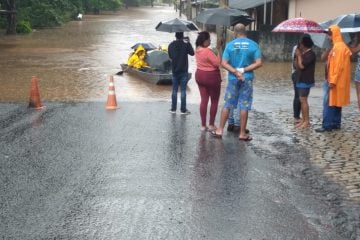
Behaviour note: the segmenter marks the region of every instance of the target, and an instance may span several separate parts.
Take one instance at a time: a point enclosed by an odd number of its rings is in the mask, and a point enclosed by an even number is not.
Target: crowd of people
[[[239,114],[239,140],[248,141],[252,140],[248,130],[246,128],[248,116],[248,111],[251,110],[253,94],[253,88],[254,70],[262,66],[262,53],[257,43],[246,37],[246,30],[244,24],[236,24],[234,28],[235,39],[226,44],[222,56],[216,54],[209,48],[210,44],[210,34],[205,31],[199,33],[196,42],[196,50],[194,51],[190,43],[182,39],[183,33],[176,33],[176,40],[171,43],[168,48],[173,67],[173,83],[171,113],[176,113],[176,107],[178,86],[181,85],[181,114],[187,114],[191,113],[186,109],[186,90],[187,80],[182,76],[188,73],[188,55],[195,55],[197,70],[196,68],[195,79],[198,85],[201,99],[200,104],[201,131],[209,130],[215,138],[221,138],[227,121],[232,122],[233,127],[235,123],[233,111],[236,109]],[[228,82],[225,93],[225,103],[221,113],[220,121],[218,128],[215,124],[215,120],[219,102],[221,82],[220,67],[224,68],[229,72],[228,77]],[[209,121],[207,125],[207,112],[209,100],[210,100],[210,112]],[[221,44],[218,40],[217,47],[219,53]],[[227,128],[231,131],[235,128]]]
[[[226,44],[221,56],[220,52],[221,41],[217,42],[216,46],[217,52],[210,48],[211,40],[209,32],[203,31],[199,33],[195,43],[196,47],[195,52],[189,41],[185,41],[182,32],[176,34],[176,39],[168,47],[168,53],[172,63],[173,78],[172,83],[172,102],[170,112],[174,114],[177,108],[177,93],[180,85],[181,91],[181,105],[180,110],[181,114],[191,114],[186,107],[186,92],[188,68],[188,56],[195,56],[196,62],[196,69],[195,78],[200,94],[200,131],[210,131],[213,137],[221,139],[227,122],[228,124],[227,130],[239,132],[239,140],[248,141],[253,140],[247,128],[248,113],[251,109],[253,100],[253,87],[254,71],[262,66],[262,55],[259,45],[246,36],[246,27],[240,23],[234,26],[234,39]],[[360,109],[360,34],[356,34],[349,46],[344,43],[339,26],[333,25],[328,29],[327,33],[331,43],[331,48],[325,50],[320,58],[326,63],[323,87],[324,91],[323,104],[323,119],[321,128],[314,129],[318,132],[325,132],[341,128],[341,117],[342,107],[350,104],[351,66],[351,54],[358,54],[358,62],[355,72],[355,81],[358,105]],[[299,129],[306,129],[310,127],[310,114],[308,99],[311,89],[315,84],[315,76],[316,55],[313,49],[314,44],[309,34],[304,34],[293,49],[292,79],[294,90],[293,110],[295,127]],[[224,104],[222,108],[218,127],[215,123],[221,88],[221,82],[220,67],[228,71],[228,80],[224,95]],[[209,101],[210,99],[210,107],[209,120],[207,116]]]
[[[327,33],[332,46],[325,50],[321,56],[321,60],[325,62],[325,72],[323,86],[323,103],[322,126],[314,130],[317,132],[326,132],[341,129],[342,107],[350,104],[351,68],[351,54],[358,54],[358,60],[360,55],[360,47],[359,34],[355,35],[349,46],[344,42],[339,26],[334,25],[329,27]],[[309,105],[307,99],[310,92],[310,88],[314,86],[314,73],[316,61],[316,57],[314,53],[311,49],[313,45],[311,38],[308,34],[304,34],[300,40],[298,45],[293,48],[293,59],[292,78],[294,86],[294,92],[293,109],[295,126],[298,128],[310,128]],[[360,109],[360,91],[359,82],[360,62],[359,59],[355,72],[355,81],[358,103]],[[300,119],[300,113],[302,116]]]

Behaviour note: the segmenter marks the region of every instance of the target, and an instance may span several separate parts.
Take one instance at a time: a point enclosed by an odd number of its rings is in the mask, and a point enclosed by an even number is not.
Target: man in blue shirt
[[[254,70],[262,66],[262,53],[257,43],[247,38],[244,24],[237,24],[234,28],[235,39],[227,44],[223,53],[222,60],[222,67],[229,71],[228,78],[228,83],[224,97],[225,103],[221,113],[220,122],[219,127],[212,133],[214,137],[221,138],[222,136],[225,124],[228,118],[230,109],[235,108],[239,105],[240,113],[240,129],[239,140],[248,141],[252,140],[251,136],[246,132],[246,128],[248,116],[248,112],[251,108],[253,96],[253,88]]]

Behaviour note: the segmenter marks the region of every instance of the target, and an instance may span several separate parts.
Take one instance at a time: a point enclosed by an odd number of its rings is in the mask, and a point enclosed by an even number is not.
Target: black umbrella
[[[160,71],[166,72],[171,70],[171,61],[167,52],[159,50],[155,50],[148,53],[146,60],[150,67]]]
[[[322,24],[323,25],[327,28],[331,26],[332,25],[336,25],[340,27],[341,32],[345,32],[349,33],[356,32],[360,32],[360,13],[351,13],[353,14],[349,14],[341,15]]]
[[[196,25],[193,22],[176,18],[175,19],[164,22],[161,22],[154,28],[158,31],[173,33],[174,32],[181,32],[198,31],[198,29]]]
[[[247,25],[254,21],[245,11],[235,9],[225,8],[212,8],[203,11],[199,13],[200,14],[196,17],[196,21],[200,22],[200,23],[216,25],[231,26],[240,23]]]
[[[331,44],[329,38],[326,33],[309,33],[315,45],[321,48],[328,49],[326,48],[330,48]],[[345,43],[349,43],[351,42],[351,38],[349,33],[344,33],[346,32],[342,33],[342,37]],[[331,25],[328,25],[328,22],[323,22],[325,23],[320,23],[320,26],[325,29],[326,29]]]
[[[153,50],[158,48],[153,44],[148,42],[141,42],[137,43],[130,48],[135,49],[140,45],[142,45],[143,48],[148,51]]]

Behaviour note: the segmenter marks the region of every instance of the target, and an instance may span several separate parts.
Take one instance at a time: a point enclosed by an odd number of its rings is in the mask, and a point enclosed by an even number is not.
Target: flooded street
[[[355,101],[354,87],[351,94],[351,105],[344,108],[341,130],[320,134],[313,130],[321,124],[323,63],[316,63],[316,86],[311,89],[309,100],[312,128],[301,130],[294,128],[292,113],[293,88],[290,78],[291,64],[286,62],[274,63],[266,62],[256,73],[254,100],[254,111],[250,112],[248,126],[254,139],[250,142],[238,141],[238,133],[225,131],[221,139],[214,138],[209,131],[200,132],[199,107],[199,91],[194,78],[195,66],[194,57],[190,57],[190,70],[193,74],[187,90],[190,115],[168,114],[171,86],[154,85],[126,74],[115,75],[120,69],[120,64],[126,61],[133,45],[137,42],[151,42],[156,45],[168,45],[174,38],[174,34],[154,31],[159,22],[178,17],[172,6],[159,6],[152,8],[134,8],[102,16],[86,15],[83,20],[70,22],[60,28],[35,30],[31,35],[0,36],[0,205],[3,213],[0,222],[0,239],[210,239],[219,240],[280,239],[358,240],[360,235],[360,145],[359,114]],[[27,108],[32,75],[38,76],[41,99],[46,107],[39,110]],[[108,77],[115,76],[116,95],[120,107],[114,111],[107,111],[104,106],[108,95]],[[195,46],[196,33],[189,33],[190,39]],[[226,73],[223,72],[223,88],[226,84]],[[224,101],[220,100],[219,112]]]
[[[46,108],[40,111],[29,110],[22,104],[0,104],[0,200],[2,212],[0,223],[0,239],[79,239],[134,240],[141,239],[198,240],[301,239],[328,240],[345,240],[331,225],[328,213],[334,211],[331,206],[319,201],[300,175],[302,170],[301,148],[282,141],[276,144],[278,152],[268,154],[259,148],[264,146],[264,137],[270,133],[279,140],[283,132],[264,116],[255,116],[259,124],[250,128],[256,139],[250,143],[240,142],[234,133],[227,133],[222,140],[213,138],[209,132],[200,132],[198,114],[182,115],[165,112],[168,102],[124,102],[117,111],[105,111],[103,102],[67,103],[47,102]],[[196,111],[197,105],[189,104],[190,111]],[[284,160],[286,164],[280,162],[277,157]]]
[[[133,8],[109,15],[92,16],[86,15],[83,21],[71,21],[61,28],[53,29],[40,29],[29,35],[8,36],[0,35],[0,66],[1,70],[0,81],[0,102],[27,101],[29,96],[30,80],[34,74],[40,79],[40,86],[41,98],[45,101],[103,101],[107,98],[108,76],[116,74],[120,69],[119,65],[127,60],[128,55],[131,51],[130,47],[140,41],[152,42],[156,45],[168,45],[174,38],[174,34],[156,31],[155,26],[161,21],[168,20],[179,16],[172,7],[157,7],[151,8]],[[117,97],[120,101],[138,101],[169,100],[171,86],[156,86],[125,74],[121,76],[115,76],[116,91]],[[256,87],[268,91],[282,92],[287,91],[292,94],[289,82],[290,70],[290,63],[266,63],[263,68],[259,69],[256,74]],[[194,78],[189,82],[188,93],[188,102],[193,103],[199,103],[199,92]],[[190,57],[190,71],[194,73],[195,66],[194,57]],[[317,73],[318,79],[322,78],[323,68],[319,66]],[[193,47],[196,37],[196,33],[192,32],[190,37]],[[227,79],[225,73],[223,80]]]

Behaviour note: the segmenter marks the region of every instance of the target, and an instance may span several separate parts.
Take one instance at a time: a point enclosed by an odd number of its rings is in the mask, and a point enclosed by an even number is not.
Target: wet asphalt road
[[[40,111],[28,109],[24,104],[0,104],[0,170],[1,202],[0,236],[4,239],[225,239],[255,240],[266,239],[344,239],[335,233],[328,216],[329,206],[319,201],[306,183],[290,173],[289,169],[278,161],[261,154],[255,153],[257,141],[247,143],[238,141],[235,135],[226,133],[221,141],[199,131],[198,105],[190,105],[191,116],[172,115],[167,112],[169,102],[136,103],[132,102],[119,102],[120,108],[115,111],[106,111],[103,103],[96,102],[82,103],[65,103],[45,102],[46,108]],[[255,112],[250,116],[260,121],[271,123],[265,116]]]

